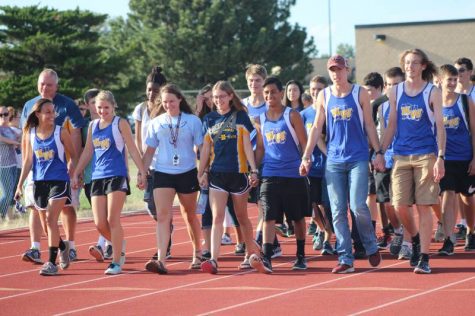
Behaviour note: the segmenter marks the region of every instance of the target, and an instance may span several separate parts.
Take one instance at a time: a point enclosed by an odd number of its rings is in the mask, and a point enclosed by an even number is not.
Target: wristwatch
[[[437,157],[445,161],[445,155],[440,155]]]
[[[384,155],[384,153],[382,149],[379,150],[375,152],[376,155],[381,154],[379,155]]]

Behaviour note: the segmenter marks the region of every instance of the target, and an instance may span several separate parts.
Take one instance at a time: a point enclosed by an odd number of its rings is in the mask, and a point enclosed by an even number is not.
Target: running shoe
[[[397,256],[400,252],[402,248],[401,248],[403,244],[403,234],[395,233],[390,245],[389,250],[392,255]]]
[[[379,249],[376,252],[368,256],[368,260],[370,264],[372,267],[376,267],[381,263],[382,259]]]
[[[232,244],[232,240],[230,235],[226,233],[225,232],[222,236],[221,245],[230,245]]]
[[[332,273],[337,274],[342,274],[351,273],[355,271],[354,267],[352,265],[344,264],[339,263],[332,271]]]
[[[283,237],[287,237],[287,227],[283,224],[276,224],[275,226],[276,234],[277,234]]]
[[[390,243],[392,238],[391,237],[389,234],[384,234],[384,235],[379,237],[377,240],[377,242],[378,248],[382,250],[387,249]]]
[[[70,263],[70,248],[69,241],[63,241],[65,246],[65,249],[61,251],[60,249],[59,258],[60,268],[63,270],[67,269],[69,267]]]
[[[112,245],[108,244],[106,247],[104,254],[104,259],[107,260],[111,260],[113,256],[113,250]]]
[[[245,250],[246,248],[244,243],[237,243],[235,247],[235,249],[234,254],[237,255],[242,256],[240,255],[245,255]]]
[[[315,234],[317,231],[317,226],[315,222],[311,221],[308,226],[307,231],[307,235],[311,236],[315,235]]]
[[[75,261],[79,260],[77,258],[77,253],[76,249],[72,248],[70,248],[69,253],[70,262],[71,261]]]
[[[37,264],[43,264],[43,262],[41,259],[41,254],[39,250],[35,248],[31,248],[26,251],[25,252],[22,256],[22,260],[27,262],[31,262]]]
[[[104,254],[100,245],[93,245],[89,247],[89,252],[91,256],[95,258],[97,262],[103,262],[104,260]]]
[[[109,275],[116,275],[121,273],[122,272],[121,267],[121,265],[116,263],[111,263],[105,271],[104,274]]]
[[[419,274],[430,274],[431,272],[430,266],[428,261],[420,260],[414,270],[414,273]]]
[[[164,275],[168,273],[168,271],[167,269],[161,261],[155,260],[150,260],[146,263],[145,268],[146,270],[153,273],[157,273],[161,275]]]
[[[282,250],[280,244],[278,245],[274,245],[273,248],[273,253],[271,257],[272,259],[282,256]]]
[[[203,250],[202,253],[202,255],[201,255],[203,259],[207,260],[211,259],[211,254],[209,250]]]
[[[471,233],[473,234],[469,234],[466,236],[466,240],[464,250],[467,251],[475,251],[475,234]]]
[[[450,237],[447,237],[444,241],[442,248],[438,250],[438,254],[441,256],[450,256],[454,254],[454,245]]]
[[[238,268],[241,270],[245,270],[250,269],[252,268],[250,264],[249,257],[247,256],[245,256],[244,260],[240,264]]]
[[[292,267],[292,270],[306,270],[307,268],[307,262],[305,257],[303,256],[297,256],[297,258],[294,263]]]
[[[412,267],[416,267],[418,264],[420,257],[420,244],[417,244],[413,243],[412,246],[412,255],[410,259],[410,266]]]
[[[295,237],[294,229],[292,228],[288,228],[287,231],[287,235],[286,237],[290,238]]]
[[[443,225],[442,223],[438,221],[437,224],[437,228],[434,235],[434,241],[437,242],[443,242],[445,239],[445,234],[443,229]]]
[[[457,240],[464,240],[466,239],[467,231],[467,227],[461,224],[457,224],[456,226],[456,230],[457,230],[455,234]]]
[[[152,260],[158,260],[158,252],[155,252],[151,259]]]
[[[50,276],[55,275],[58,273],[58,269],[56,265],[51,262],[46,262],[42,267],[39,272],[40,275],[46,276]]]
[[[126,242],[125,238],[122,242],[122,247],[120,259],[119,263],[121,267],[122,266],[125,264],[126,259],[126,255],[125,250],[126,252]]]
[[[314,235],[313,242],[313,249],[316,250],[320,250],[323,248],[324,238],[324,232],[318,232],[318,233]]]
[[[400,251],[398,255],[398,260],[410,260],[412,256],[412,249],[409,245],[403,244]]]
[[[212,274],[217,274],[218,270],[218,266],[216,261],[213,259],[209,259],[211,260],[207,260],[201,263],[201,269],[204,273],[205,272]]]
[[[325,241],[323,244],[323,247],[321,251],[321,255],[333,255],[335,254],[335,250],[332,247],[329,241]]]
[[[249,258],[250,263],[251,267],[261,273],[267,274],[271,274],[273,272],[271,263],[266,257],[262,256],[263,257],[256,255],[258,254],[252,254]]]

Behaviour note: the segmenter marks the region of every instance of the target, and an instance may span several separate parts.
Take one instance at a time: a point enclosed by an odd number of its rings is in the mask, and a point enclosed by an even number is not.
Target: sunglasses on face
[[[9,113],[7,112],[3,113],[0,113],[0,117],[5,117],[5,118],[9,116]]]

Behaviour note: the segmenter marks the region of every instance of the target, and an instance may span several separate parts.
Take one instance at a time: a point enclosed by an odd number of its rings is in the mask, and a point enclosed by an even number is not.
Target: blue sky
[[[354,25],[421,21],[475,18],[475,1],[471,0],[371,0],[331,0],[331,13],[332,45],[334,54],[337,44],[344,43],[354,45]],[[291,21],[305,27],[310,35],[314,37],[318,51],[325,54],[329,53],[328,0],[297,0],[297,4],[292,9]],[[63,10],[68,9],[79,8],[101,13],[105,13],[112,17],[119,16],[126,17],[128,10],[128,0],[111,0],[107,1],[89,0],[1,0],[1,5],[10,5],[25,6],[39,4]]]

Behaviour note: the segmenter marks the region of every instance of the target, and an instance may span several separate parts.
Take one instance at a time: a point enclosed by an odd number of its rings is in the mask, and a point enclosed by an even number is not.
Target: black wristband
[[[440,155],[437,157],[445,161],[445,155]]]
[[[379,155],[384,155],[383,149],[382,151],[381,149],[375,152],[376,155],[381,154]]]

